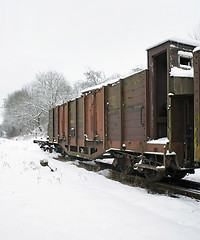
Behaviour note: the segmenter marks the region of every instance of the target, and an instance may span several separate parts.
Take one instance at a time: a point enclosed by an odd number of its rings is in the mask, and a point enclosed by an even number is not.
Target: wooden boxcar
[[[172,40],[168,40],[147,49],[148,57],[148,69],[121,79],[118,79],[109,84],[107,82],[100,87],[94,87],[83,92],[81,97],[50,110],[49,119],[49,135],[50,141],[54,141],[59,143],[63,153],[81,158],[94,159],[101,157],[108,150],[115,158],[114,165],[124,171],[130,172],[134,169],[144,173],[149,180],[159,180],[165,175],[170,175],[175,178],[182,178],[187,173],[193,173],[195,167],[199,167],[200,157],[200,125],[199,120],[200,116],[200,59],[200,51],[194,51],[194,78],[192,73],[193,67],[193,51],[196,44]]]

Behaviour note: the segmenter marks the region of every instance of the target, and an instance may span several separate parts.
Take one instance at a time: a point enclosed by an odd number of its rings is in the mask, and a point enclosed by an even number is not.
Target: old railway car
[[[111,83],[106,83],[84,91],[81,97],[50,110],[49,133],[49,137],[50,141],[59,143],[63,154],[74,156],[81,158],[94,159],[101,157],[106,151],[110,152],[115,159],[113,165],[125,172],[129,173],[136,170],[145,175],[150,181],[158,181],[164,176],[169,175],[175,179],[179,179],[183,177],[188,173],[194,173],[194,169],[200,166],[200,51],[193,51],[197,43],[183,42],[175,39],[171,39],[160,43],[147,49],[148,63],[148,69],[124,78],[116,80]],[[194,78],[193,75],[193,64],[194,66]]]

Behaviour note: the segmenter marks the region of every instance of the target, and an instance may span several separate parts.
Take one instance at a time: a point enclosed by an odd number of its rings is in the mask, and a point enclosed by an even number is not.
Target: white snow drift
[[[68,239],[73,240],[103,240],[110,239],[120,240],[132,239],[147,240],[190,239],[195,240],[199,239],[200,225],[200,202],[192,199],[182,197],[178,198],[172,198],[160,195],[155,195],[149,194],[143,189],[130,187],[108,179],[101,175],[93,172],[89,172],[70,163],[59,162],[53,159],[56,155],[42,152],[39,147],[30,140],[14,140],[0,139],[0,239],[5,240],[56,240],[64,240]],[[42,158],[48,160],[51,167],[58,170],[52,173],[49,168],[42,167],[39,162]]]

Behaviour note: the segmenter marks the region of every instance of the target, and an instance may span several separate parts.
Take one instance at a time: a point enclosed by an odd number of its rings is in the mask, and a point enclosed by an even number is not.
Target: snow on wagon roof
[[[121,80],[122,80],[133,75],[142,71],[144,70],[142,68],[140,71],[133,73],[131,73],[127,75],[120,78],[118,78],[106,81],[106,82],[101,83],[97,85],[91,86],[93,87],[89,87],[87,88],[82,90],[81,92],[82,94],[90,92],[94,90],[102,88],[104,86],[110,85],[111,83],[111,85],[116,84]]]
[[[181,43],[186,45],[195,46],[193,47],[200,46],[200,41],[193,40],[189,39],[185,40],[187,39],[173,38],[168,38],[170,39],[166,39],[158,43],[151,46],[146,49],[147,51],[158,46],[167,42],[172,42]]]
[[[200,43],[199,46],[194,49],[193,52],[195,52],[200,51]]]
[[[102,88],[104,86],[106,86],[110,84],[113,84],[119,81],[121,78],[117,78],[117,79],[110,80],[99,84],[97,85],[91,86],[93,87],[89,87],[85,89],[84,88],[81,92],[83,93],[81,94],[85,93],[90,92],[94,90]]]

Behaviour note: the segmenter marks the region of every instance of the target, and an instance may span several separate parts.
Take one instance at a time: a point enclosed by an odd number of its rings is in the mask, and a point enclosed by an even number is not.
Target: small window
[[[179,67],[180,67],[184,69],[191,69],[192,67],[192,60],[193,56],[192,52],[190,52],[178,51],[178,57]]]
[[[191,58],[180,57],[180,65],[184,65],[192,67],[191,66]]]

